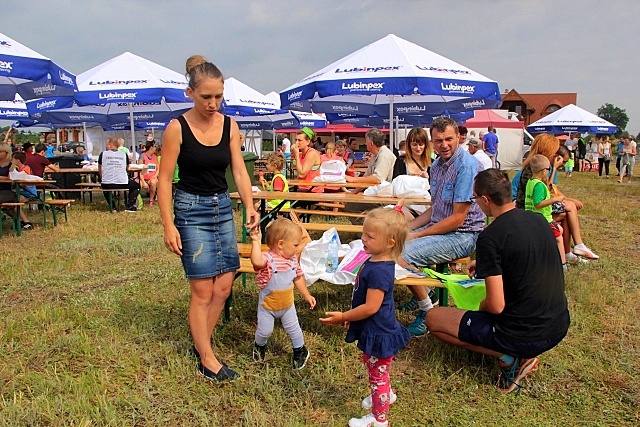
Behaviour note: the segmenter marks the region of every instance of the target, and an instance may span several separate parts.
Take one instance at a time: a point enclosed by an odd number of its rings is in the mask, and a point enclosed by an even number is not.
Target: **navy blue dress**
[[[367,259],[357,275],[352,298],[352,309],[365,303],[368,289],[379,289],[385,292],[384,299],[378,312],[365,319],[351,322],[345,340],[349,343],[358,341],[357,347],[366,354],[380,358],[392,357],[401,349],[405,347],[411,337],[407,330],[397,321],[395,314],[395,306],[393,294],[395,262],[389,261],[373,262]]]

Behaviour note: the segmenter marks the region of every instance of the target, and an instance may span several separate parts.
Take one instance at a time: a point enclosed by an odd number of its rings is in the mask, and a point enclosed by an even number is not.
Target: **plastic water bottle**
[[[336,273],[339,263],[339,254],[340,244],[337,232],[335,233],[329,243],[328,248],[327,262],[326,271],[328,273]]]

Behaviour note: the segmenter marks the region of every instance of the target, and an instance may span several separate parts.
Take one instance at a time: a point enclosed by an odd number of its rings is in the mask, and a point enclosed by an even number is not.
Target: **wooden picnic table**
[[[46,191],[50,184],[55,184],[55,181],[49,180],[15,180],[9,179],[14,189],[16,196],[16,202],[20,204],[22,186],[31,186],[36,187],[36,190],[42,190],[42,198],[38,194],[37,203],[44,207],[46,198]],[[14,225],[17,235],[20,236],[21,234],[20,208],[19,205],[16,209],[16,215],[14,219]],[[44,225],[46,228],[46,211],[43,216]],[[2,181],[6,181],[4,178]]]
[[[385,204],[396,204],[403,199],[390,196],[366,196],[362,193],[339,192],[335,193],[292,192],[283,192],[261,191],[252,193],[253,200],[260,200],[260,214],[261,218],[260,223],[263,236],[266,234],[266,225],[270,220],[275,218],[287,201],[289,201],[292,208],[299,202],[327,202],[362,203]],[[431,200],[423,198],[404,198],[405,204],[410,205],[431,205]],[[281,204],[266,212],[266,200],[281,200]],[[239,192],[234,192],[229,194],[232,199],[240,199]],[[243,224],[245,221],[244,214],[246,209],[243,205]],[[243,242],[244,240],[246,231],[243,227]]]

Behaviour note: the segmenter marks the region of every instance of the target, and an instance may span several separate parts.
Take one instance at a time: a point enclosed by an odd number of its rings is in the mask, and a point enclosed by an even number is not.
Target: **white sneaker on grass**
[[[567,264],[577,264],[579,261],[579,257],[573,253],[572,252],[568,252],[570,253],[565,254]]]
[[[573,251],[574,254],[582,256],[589,259],[599,259],[599,256],[594,253],[590,248],[589,248],[585,246],[587,245],[582,244],[574,246]]]
[[[361,418],[354,418],[350,419],[348,423],[349,427],[386,427],[389,425],[388,421],[380,422],[376,421],[375,417],[370,413]]]
[[[362,400],[361,406],[362,408],[367,410],[371,410],[372,406],[372,397],[373,396],[369,395],[367,397]],[[397,400],[397,396],[395,392],[392,390],[390,390],[389,397],[389,404],[393,404]]]

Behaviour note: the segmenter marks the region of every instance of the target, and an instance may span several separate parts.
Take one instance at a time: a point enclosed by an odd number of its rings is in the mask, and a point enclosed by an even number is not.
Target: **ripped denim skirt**
[[[200,196],[177,190],[174,199],[174,223],[181,237],[182,249],[181,259],[187,278],[203,278],[214,277],[225,272],[234,271],[240,268],[236,234],[230,198],[228,192],[211,196]]]

